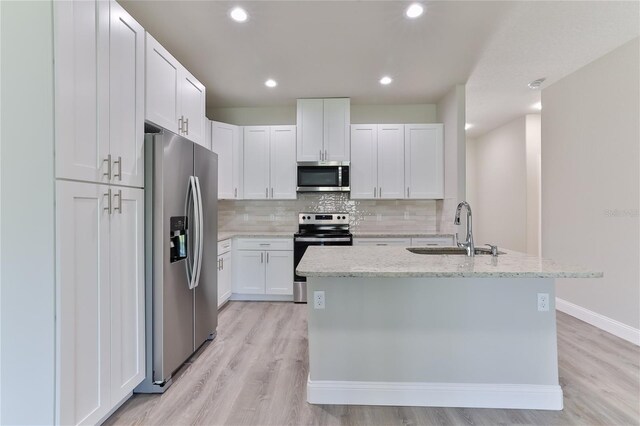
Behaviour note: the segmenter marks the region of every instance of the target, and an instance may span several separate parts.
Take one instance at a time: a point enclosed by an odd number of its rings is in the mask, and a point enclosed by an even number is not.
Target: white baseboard
[[[293,302],[293,295],[278,295],[256,294],[244,294],[234,293],[230,296],[229,300],[234,301],[278,301]]]
[[[560,298],[556,298],[556,309],[560,311],[575,317],[596,327],[634,344],[640,347],[640,330],[595,312],[569,302]]]
[[[455,383],[380,382],[332,381],[312,381],[309,377],[307,385],[307,401],[312,404],[361,405],[451,407],[563,410],[563,393],[560,385],[530,385]]]

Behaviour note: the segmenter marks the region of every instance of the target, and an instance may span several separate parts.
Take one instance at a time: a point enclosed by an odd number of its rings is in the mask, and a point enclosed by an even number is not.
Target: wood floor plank
[[[640,425],[640,348],[563,313],[557,314],[560,383],[565,395],[563,411],[398,407],[313,405],[306,403],[306,385],[308,373],[308,352],[306,306],[279,302],[230,302],[220,313],[218,337],[200,351],[199,356],[181,370],[173,385],[162,395],[135,395],[107,420],[106,425],[413,425]]]

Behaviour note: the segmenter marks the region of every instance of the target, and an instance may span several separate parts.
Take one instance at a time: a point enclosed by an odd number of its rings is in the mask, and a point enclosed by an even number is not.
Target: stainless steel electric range
[[[333,246],[337,245],[350,246],[353,244],[353,237],[349,230],[349,213],[299,213],[299,232],[294,235],[294,302],[299,303],[306,303],[307,299],[306,282],[306,278],[296,274],[295,271],[308,246]]]

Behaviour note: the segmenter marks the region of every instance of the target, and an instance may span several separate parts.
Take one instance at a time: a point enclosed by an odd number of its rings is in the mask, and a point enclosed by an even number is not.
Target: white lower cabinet
[[[231,244],[231,240],[225,240],[218,243],[218,296],[218,307],[220,307],[230,299],[232,288],[232,261]]]
[[[236,245],[238,249],[234,253],[234,273],[233,293],[247,295],[279,295],[289,296],[293,294],[293,258],[292,241],[287,239],[272,240],[254,239],[239,239]]]
[[[143,380],[145,351],[144,340],[144,190],[78,182],[58,181],[56,185],[56,210],[57,222],[56,253],[58,269],[57,278],[57,328],[58,344],[57,369],[58,385],[56,390],[59,406],[57,422],[61,424],[94,424],[99,422]]]

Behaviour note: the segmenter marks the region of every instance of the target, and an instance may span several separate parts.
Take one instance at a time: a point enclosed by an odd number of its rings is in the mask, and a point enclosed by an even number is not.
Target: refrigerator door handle
[[[185,207],[186,211],[185,215],[188,216],[189,207],[193,207],[194,223],[194,228],[193,237],[194,241],[193,248],[192,264],[186,261],[186,269],[188,281],[188,288],[191,289],[195,288],[197,281],[196,270],[197,272],[197,265],[199,254],[199,228],[200,222],[198,204],[196,184],[194,176],[189,176],[189,186],[187,192],[186,206]],[[189,205],[192,201],[192,206]]]
[[[201,190],[199,178],[194,176],[197,194],[198,222],[197,232],[198,234],[198,238],[197,245],[198,243],[197,261],[194,284],[193,289],[199,285],[199,281],[203,257],[204,228],[203,205],[202,195]]]

